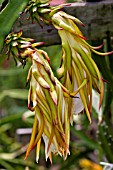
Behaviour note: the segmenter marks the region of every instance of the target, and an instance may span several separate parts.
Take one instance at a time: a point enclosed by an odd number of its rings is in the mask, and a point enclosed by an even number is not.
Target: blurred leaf
[[[2,133],[8,130],[12,127],[10,123],[7,123],[1,126],[0,127],[0,133]]]
[[[3,5],[1,4],[5,1],[4,0],[0,0],[0,5]]]
[[[16,157],[21,155],[21,154],[25,153],[26,150],[28,146],[27,145],[11,153],[0,153],[0,159],[2,159],[7,160],[16,158]]]
[[[5,146],[6,151],[7,150],[6,146],[8,146],[12,144],[13,143],[13,139],[10,137],[5,133],[0,133],[0,143]]]
[[[8,170],[15,170],[15,168],[14,168],[8,163],[2,159],[0,159],[0,165],[1,165]]]
[[[23,159],[18,158],[17,160],[17,158],[12,160],[11,159],[7,161],[16,165],[17,164],[21,165],[26,166],[26,165],[33,168],[34,167],[35,169],[35,164],[34,163],[30,161],[26,161]]]
[[[10,89],[8,90],[3,90],[0,94],[0,102],[7,96],[12,98],[19,99],[27,100],[27,98],[28,90],[24,89]]]
[[[5,9],[6,5],[7,5],[9,0],[1,0],[0,3],[0,12]]]
[[[5,117],[1,119],[0,120],[0,126],[7,123],[11,123],[15,122],[20,119],[22,119],[22,114],[24,113],[18,113],[20,114],[15,114]]]
[[[99,128],[99,136],[98,134],[99,139],[101,142],[101,146],[105,155],[106,155],[106,160],[107,158],[108,162],[113,162],[113,156],[111,146],[112,148],[112,143],[110,146],[108,141],[109,135],[108,131],[107,133],[105,130],[104,125],[105,124],[100,124],[98,130]],[[106,135],[105,136],[105,132],[108,134]]]
[[[19,16],[19,12],[22,12],[26,6],[29,0],[10,0],[8,3],[8,4],[5,8],[0,14],[0,52],[3,46],[5,36],[9,33],[15,21]]]
[[[0,69],[0,76],[16,76],[23,73],[23,69],[17,68],[16,66],[16,69],[12,69],[8,70],[10,69],[4,70],[6,69]],[[25,67],[24,71],[26,71],[28,68]]]
[[[15,153],[0,153],[0,159],[8,160],[6,159],[10,160],[8,159],[14,159],[15,155]]]
[[[103,115],[104,115],[108,112],[110,112],[108,111],[112,108],[110,108],[113,98],[112,94],[112,90],[109,84],[106,84],[105,86],[105,90],[103,104]],[[107,115],[106,115],[107,117],[109,116]]]
[[[81,131],[75,129],[74,127],[71,127],[71,131],[73,134],[74,135],[80,138],[81,140],[82,138],[83,144],[84,144],[93,149],[98,149],[98,144],[87,136],[88,135],[85,135],[84,131],[79,130]]]

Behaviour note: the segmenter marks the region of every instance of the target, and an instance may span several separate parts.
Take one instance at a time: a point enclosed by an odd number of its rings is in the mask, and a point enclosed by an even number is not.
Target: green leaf
[[[9,170],[15,170],[15,168],[13,168],[10,164],[5,161],[1,159],[0,160],[0,165],[1,165],[5,168]]]
[[[29,160],[25,161],[26,160],[19,158],[15,158],[17,159],[11,159],[7,160],[7,162],[12,163],[15,165],[19,165],[26,166],[26,165],[32,168],[35,168],[35,163]]]
[[[28,90],[24,89],[8,89],[10,90],[5,90],[0,93],[0,103],[4,98],[4,97],[8,96],[9,97],[17,99],[22,99],[27,100],[27,98]]]
[[[8,124],[5,124],[1,126],[0,127],[0,134],[10,129],[11,128],[11,124],[10,123],[6,123]]]
[[[4,40],[5,36],[9,33],[15,21],[19,16],[19,12],[22,12],[25,8],[29,0],[18,0],[20,1],[14,0],[10,0],[8,4],[5,8],[0,14],[0,52],[3,46],[4,42]]]
[[[17,76],[21,74],[22,76],[23,71],[24,70],[16,67],[16,69],[6,69],[8,70],[4,69],[0,69],[0,77],[3,76]],[[26,69],[25,67],[24,71],[28,70]]]
[[[0,7],[4,1],[5,0],[0,0]]]
[[[17,120],[21,120],[22,118],[22,114],[24,113],[20,113],[18,114],[13,114],[8,116],[1,119],[0,120],[0,126],[3,125],[7,123],[13,123],[17,121]]]

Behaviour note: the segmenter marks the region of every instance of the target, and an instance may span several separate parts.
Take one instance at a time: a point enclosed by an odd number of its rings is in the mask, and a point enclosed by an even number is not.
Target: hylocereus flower
[[[92,51],[93,52],[99,55],[107,55],[113,53],[113,52],[103,53],[96,51],[98,49],[102,47],[102,44],[98,47],[93,47],[86,42],[86,39],[81,32],[77,26],[76,23],[80,25],[84,26],[82,22],[76,18],[70,15],[69,15],[62,11],[59,11],[52,16],[52,22],[56,29],[58,29],[58,32],[60,36],[62,43],[62,61],[61,66],[58,71],[59,77],[62,77],[62,82],[65,87],[71,92],[76,91],[72,94],[77,94],[77,92],[80,99],[81,100],[78,100],[79,105],[81,105],[81,110],[84,108],[88,118],[91,123],[91,121],[90,114],[92,110],[92,88],[93,88],[98,92],[100,96],[100,100],[99,107],[100,108],[102,103],[104,91],[104,86],[102,78],[99,70],[96,64],[92,58],[91,55]],[[76,99],[70,99],[70,101],[74,106],[74,100]]]
[[[8,35],[5,41],[8,48],[8,54],[12,53],[15,58],[20,61],[24,65],[24,61],[28,60],[31,62],[31,66],[29,70],[27,80],[27,85],[29,81],[30,82],[30,86],[28,96],[28,108],[35,113],[33,126],[32,131],[31,139],[26,153],[25,159],[28,157],[29,153],[35,146],[37,147],[36,152],[36,160],[38,163],[39,155],[40,148],[42,137],[45,144],[45,149],[46,161],[49,156],[51,162],[52,160],[52,153],[61,155],[62,156],[63,156],[65,160],[69,152],[70,131],[70,127],[71,117],[69,109],[70,109],[70,103],[69,101],[71,97],[74,97],[72,93],[69,92],[59,81],[54,75],[51,68],[49,64],[49,58],[46,52],[42,50],[37,49],[35,48],[36,44],[37,46],[43,44],[43,43],[32,43],[33,40],[31,39],[21,37],[22,33],[23,32],[20,32],[16,34],[12,33]]]
[[[65,158],[64,159],[68,156],[67,155],[69,152],[70,126],[70,117],[68,111],[68,98],[70,98],[70,95],[67,89],[63,87],[59,81],[54,76],[52,71],[48,63],[44,58],[43,53],[44,55],[44,52],[39,50],[35,50],[37,51],[31,55],[32,61],[32,66],[31,66],[29,75],[31,79],[30,82],[30,88],[28,98],[28,106],[31,110],[35,111],[35,118],[33,127],[33,131],[28,149],[27,148],[26,158],[28,155],[30,150],[36,145],[37,145],[37,160],[38,162],[40,146],[41,141],[41,137],[43,138],[45,145],[45,150],[46,160],[49,156],[50,160],[52,160],[52,153],[61,155]],[[34,102],[33,103],[33,107],[31,109],[30,106],[30,101]]]

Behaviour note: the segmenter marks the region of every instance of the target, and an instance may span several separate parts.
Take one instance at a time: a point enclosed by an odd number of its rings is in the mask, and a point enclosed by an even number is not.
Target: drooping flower
[[[76,23],[80,25],[84,26],[82,22],[76,18],[70,15],[69,15],[62,11],[59,11],[52,16],[52,22],[56,29],[58,29],[58,32],[61,38],[62,44],[62,62],[61,66],[58,71],[60,77],[62,77],[62,81],[63,85],[70,91],[75,93],[72,94],[78,94],[80,97],[79,104],[81,101],[81,109],[83,109],[84,108],[88,118],[91,123],[91,121],[90,114],[92,110],[92,88],[93,88],[98,92],[100,96],[100,100],[99,107],[100,108],[102,103],[104,92],[104,86],[102,78],[99,70],[96,64],[92,58],[91,55],[92,51],[93,52],[99,55],[108,55],[112,53],[113,53],[113,52],[103,53],[96,51],[98,49],[102,47],[102,45],[101,45],[97,47],[93,47],[86,42],[86,38],[84,37],[82,33],[77,26]],[[74,99],[70,99],[71,102],[74,103]]]
[[[52,160],[52,153],[61,155],[65,159],[66,159],[69,152],[70,130],[70,126],[71,118],[69,109],[71,108],[69,101],[71,97],[74,97],[59,81],[54,75],[51,68],[49,64],[49,58],[46,52],[42,50],[36,49],[35,46],[43,43],[36,43],[26,42],[25,39],[20,36],[22,34],[18,33],[16,34],[12,33],[7,37],[5,41],[9,49],[9,52],[13,54],[23,65],[23,60],[25,60],[30,59],[31,63],[32,63],[28,73],[27,81],[27,85],[29,81],[30,82],[30,86],[28,96],[28,107],[30,110],[35,112],[35,114],[32,132],[31,138],[26,154],[26,159],[28,156],[30,151],[36,146],[37,146],[36,157],[36,161],[38,162],[41,142],[41,138],[43,138],[45,145],[45,149],[46,161],[49,156],[51,162]],[[14,52],[16,48],[17,53],[14,53]]]
[[[41,50],[36,50],[36,52],[31,55],[32,61],[32,65],[30,69],[30,73],[28,74],[30,79],[30,87],[28,101],[28,106],[30,109],[35,111],[35,117],[32,136],[31,139],[29,146],[27,150],[26,157],[27,157],[31,149],[36,145],[37,145],[37,160],[38,162],[41,138],[42,136],[45,143],[45,150],[46,160],[49,156],[50,160],[51,160],[52,153],[57,154],[59,154],[66,158],[69,151],[70,127],[70,118],[68,112],[68,98],[70,98],[68,90],[61,85],[61,84],[53,74],[53,73],[48,63],[44,58],[45,52]],[[34,102],[33,103],[33,106],[34,107],[30,108],[30,101]]]

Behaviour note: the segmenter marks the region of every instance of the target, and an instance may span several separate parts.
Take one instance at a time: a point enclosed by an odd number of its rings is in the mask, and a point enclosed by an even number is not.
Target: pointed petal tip
[[[55,105],[57,106],[58,102],[57,103],[57,99],[56,99],[51,96],[52,99]]]
[[[32,46],[33,47],[40,46],[46,44],[43,42],[35,42],[37,43],[33,43]]]
[[[69,6],[73,5],[70,3],[65,3],[67,4],[62,4],[63,7]]]
[[[111,83],[107,80],[102,78],[103,82],[104,82],[108,84],[109,84]]]
[[[92,123],[91,118],[89,110],[87,113],[86,111],[86,114],[90,124]]]
[[[81,38],[87,41],[89,39],[83,36]]]
[[[89,115],[88,119],[90,124],[92,123],[91,117]]]
[[[58,28],[58,30],[64,30],[64,28],[60,27],[62,28]]]
[[[104,45],[104,41],[102,44],[96,47],[92,47],[96,50],[101,49]]]
[[[104,117],[100,116],[98,118],[98,124],[99,126],[102,122],[103,118]]]
[[[24,158],[25,161],[28,157],[28,153],[26,151],[26,154]]]
[[[21,30],[17,33],[22,33],[22,28]]]
[[[99,107],[99,111],[102,105],[103,100],[103,96],[104,94],[102,92],[102,96],[100,93],[100,98]]]
[[[50,63],[50,58],[47,58],[48,63],[50,64],[51,62]]]
[[[102,101],[100,101],[99,106],[98,110],[99,108],[99,112],[100,110],[102,105]]]
[[[103,56],[112,55],[113,53],[113,51],[107,52],[100,52],[96,50],[94,49],[96,48],[92,49],[94,48],[90,49],[95,53],[101,56]]]
[[[77,34],[78,36],[79,37],[84,40],[86,41],[89,40],[85,37],[81,35]]]
[[[87,27],[85,26],[87,25],[83,24],[80,26]]]
[[[108,55],[109,55],[113,54],[113,51],[109,52],[108,51]]]
[[[51,164],[52,166],[52,160],[49,158]]]
[[[28,106],[28,109],[33,112],[34,111],[34,107],[32,107]]]
[[[108,55],[112,55],[113,53],[113,51],[109,51],[111,52],[100,53],[101,56],[103,53],[104,56]]]
[[[81,22],[80,24],[82,27],[86,27],[86,25]]]
[[[46,43],[44,42],[39,42],[39,45],[44,45]]]
[[[52,98],[55,105],[57,106],[58,102],[57,103],[57,99]]]
[[[36,156],[36,163],[40,162],[39,161],[39,156]]]

